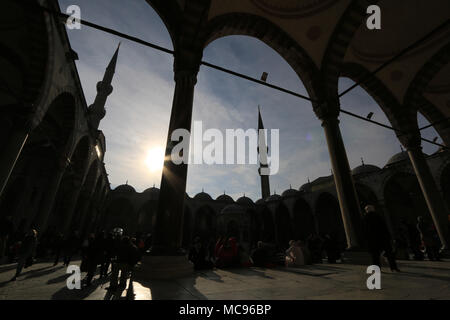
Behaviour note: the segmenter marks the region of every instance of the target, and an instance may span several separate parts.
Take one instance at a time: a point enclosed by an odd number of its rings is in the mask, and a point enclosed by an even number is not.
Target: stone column
[[[171,159],[172,150],[175,144],[171,140],[172,133],[177,129],[187,129],[190,133],[191,125],[194,91],[196,80],[197,70],[182,70],[175,73],[175,82],[176,82],[170,121],[161,183],[155,229],[153,239],[152,254],[161,255],[179,255],[182,239],[183,214],[187,174],[188,166],[186,163],[178,164],[173,163]]]
[[[36,227],[40,233],[44,233],[47,226],[49,217],[52,211],[56,198],[65,170],[69,164],[67,156],[63,156],[58,164],[57,170],[50,183],[48,188],[45,193],[43,202],[42,207],[38,213],[38,215],[35,220],[36,222]]]
[[[191,59],[195,56],[191,52],[181,57],[179,52],[175,57],[175,89],[170,119],[160,191],[155,226],[153,236],[153,242],[150,255],[143,257],[141,266],[137,268],[135,274],[144,281],[152,278],[163,279],[180,277],[192,274],[194,266],[186,258],[182,249],[183,216],[187,173],[188,167],[187,163],[176,164],[172,161],[171,154],[175,144],[171,139],[172,133],[178,129],[184,129],[190,132],[191,126],[194,91],[199,65],[200,57],[195,57],[196,63],[192,63]],[[184,145],[189,147],[189,140]],[[184,152],[189,152],[185,148]]]
[[[426,160],[422,151],[420,135],[415,134],[413,135],[404,136],[400,139],[406,148],[413,167],[418,180],[433,221],[441,241],[442,247],[444,249],[448,249],[448,235],[446,207],[442,198],[441,197]]]
[[[0,155],[0,196],[3,194],[9,178],[13,170],[17,160],[27,140],[28,136],[28,132],[23,129],[11,131],[11,134],[6,144],[2,149]]]
[[[72,223],[74,212],[75,212],[78,200],[79,199],[82,186],[82,182],[81,178],[79,178],[74,181],[74,187],[72,192],[69,196],[69,198],[65,206],[64,207],[68,210],[65,215],[63,222],[60,229],[64,236],[67,236]]]
[[[334,180],[338,196],[343,223],[346,235],[347,245],[347,249],[355,249],[360,245],[354,228],[354,224],[352,220],[352,216],[361,215],[359,203],[343,141],[340,130],[338,117],[339,113],[339,105],[337,102],[332,104],[326,103],[322,103],[315,106],[314,110],[319,119],[322,121],[322,126],[324,129],[332,167]]]

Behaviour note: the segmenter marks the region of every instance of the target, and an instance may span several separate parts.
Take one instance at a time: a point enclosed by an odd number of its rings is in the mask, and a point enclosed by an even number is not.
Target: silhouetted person
[[[251,252],[251,258],[253,262],[253,265],[259,267],[264,267],[267,265],[266,264],[270,263],[270,256],[268,248],[264,245],[262,241],[258,241],[257,243],[257,247]]]
[[[192,245],[189,251],[188,259],[194,264],[194,270],[208,269],[213,267],[212,262],[208,260],[209,256],[206,248],[201,241],[200,237],[195,237]]]
[[[381,269],[380,256],[383,251],[384,251],[390,265],[391,271],[400,271],[397,267],[394,254],[392,249],[391,238],[387,227],[383,219],[377,213],[373,205],[367,205],[365,208],[365,212],[363,220],[364,224],[366,237],[367,237],[368,249],[372,257],[372,265],[378,265]]]
[[[90,286],[96,270],[98,263],[102,257],[102,249],[101,244],[102,246],[101,238],[100,236],[96,238],[92,233],[88,239],[88,245],[85,249],[83,258],[86,260],[83,261],[86,265],[87,276],[86,277],[86,286]]]
[[[112,233],[109,233],[106,238],[103,242],[103,247],[102,249],[104,253],[103,260],[101,264],[100,273],[100,277],[102,278],[107,276],[108,270],[111,263],[111,260],[117,251],[115,248],[116,244],[115,240]]]
[[[418,260],[420,261],[424,259],[424,255],[422,251],[421,250],[421,238],[420,233],[415,225],[411,224],[413,223],[406,222],[407,228],[408,230],[409,246],[414,255],[414,260]]]
[[[14,224],[13,224],[11,216],[7,216],[5,217],[1,217],[0,220],[0,264],[2,259],[6,254],[7,256],[7,250],[10,238],[11,238],[14,232]]]
[[[117,260],[113,264],[112,272],[110,282],[110,287],[107,289],[113,291],[118,288],[118,283],[119,273],[120,271],[120,279],[119,288],[125,288],[128,277],[132,274],[134,266],[140,261],[141,257],[139,250],[131,241],[130,237],[123,237],[117,255]]]
[[[37,243],[37,231],[32,228],[27,234],[22,242],[19,252],[19,258],[15,276],[10,281],[15,281],[17,277],[21,274],[23,268],[28,266],[32,264],[33,255],[35,254]]]
[[[430,261],[440,260],[439,254],[440,240],[433,224],[427,221],[421,216],[418,217],[417,229],[420,233],[421,239],[425,247],[426,253]]]

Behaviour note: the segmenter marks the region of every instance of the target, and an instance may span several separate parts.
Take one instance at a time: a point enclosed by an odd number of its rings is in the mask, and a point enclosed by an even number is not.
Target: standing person
[[[102,278],[107,276],[112,257],[113,257],[115,250],[114,251],[115,241],[112,233],[109,233],[105,240],[103,242],[103,247],[102,249],[104,253],[102,264],[101,262],[100,277]]]
[[[15,276],[10,281],[15,281],[17,277],[21,274],[23,268],[26,264],[31,265],[30,261],[32,260],[36,250],[37,244],[37,230],[31,229],[27,234],[24,239],[19,250],[19,258]]]
[[[439,255],[439,251],[440,241],[437,233],[435,229],[433,224],[428,222],[421,216],[418,217],[417,230],[419,231],[422,242],[425,247],[425,251],[430,261],[440,260]]]
[[[411,223],[407,222],[408,234],[409,242],[409,246],[414,255],[414,260],[416,260],[420,261],[424,260],[424,255],[422,251],[421,250],[421,238],[420,233],[417,228],[413,223]]]
[[[1,218],[0,221],[0,263],[5,255],[7,255],[7,249],[9,242],[9,241],[12,236],[14,232],[14,224],[13,224],[11,216],[6,216],[8,217]]]
[[[113,265],[113,269],[108,290],[114,291],[118,288],[125,288],[127,280],[131,275],[133,271],[134,266],[140,261],[141,257],[138,249],[132,242],[130,238],[125,236],[122,239],[118,252],[116,261]],[[118,285],[119,271],[120,273],[120,278],[119,287]]]
[[[364,225],[367,238],[368,248],[370,253],[372,257],[372,264],[377,265],[381,268],[380,258],[380,254],[384,251],[389,263],[391,271],[400,271],[396,265],[395,256],[392,249],[391,238],[387,227],[385,223],[375,210],[375,207],[372,205],[367,205],[365,208],[365,214],[363,218]]]

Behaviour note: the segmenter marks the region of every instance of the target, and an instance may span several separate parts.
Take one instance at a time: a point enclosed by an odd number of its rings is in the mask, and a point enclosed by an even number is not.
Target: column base
[[[153,280],[160,280],[178,278],[192,275],[194,272],[193,264],[183,255],[169,256],[168,255],[162,256],[148,255],[142,257],[142,261],[136,267],[134,273],[134,279],[144,281]]]
[[[367,266],[372,265],[372,260],[371,256],[367,251],[357,250],[353,249],[355,250],[347,250],[341,254],[343,259],[342,258],[343,263],[355,265],[363,265]],[[383,255],[381,255],[380,260],[381,266],[384,267],[388,267],[389,265],[386,259]]]

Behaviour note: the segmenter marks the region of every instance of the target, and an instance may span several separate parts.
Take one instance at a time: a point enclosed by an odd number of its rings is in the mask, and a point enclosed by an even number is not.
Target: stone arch
[[[318,197],[316,201],[315,208],[315,215],[317,219],[318,227],[319,234],[323,236],[329,234],[333,240],[337,242],[339,247],[343,249],[346,247],[346,238],[338,201],[333,195],[327,192],[322,192]]]
[[[276,239],[275,238],[275,224],[272,213],[267,207],[264,207],[261,213],[263,225],[262,235],[262,239],[259,239],[265,242],[275,243]]]
[[[407,172],[396,172],[395,174],[391,175],[384,185],[384,198],[386,210],[388,211],[392,221],[394,229],[398,228],[399,222],[403,219],[410,223],[415,224],[418,216],[420,215],[427,219],[430,215],[418,181],[415,175]]]
[[[183,217],[183,230],[182,247],[186,249],[190,247],[192,239],[193,228],[192,223],[193,223],[193,219],[191,211],[189,207],[185,206]]]
[[[306,240],[309,235],[316,233],[316,224],[314,216],[310,207],[306,200],[300,198],[295,201],[292,212],[293,218],[293,232],[294,240]]]
[[[349,5],[334,28],[333,33],[330,38],[321,63],[321,77],[320,82],[324,81],[327,96],[332,97],[337,97],[338,81],[340,71],[345,55],[354,35],[362,24],[363,24],[367,15],[366,10],[370,3],[374,4],[379,1],[374,1],[360,0],[351,1]]]
[[[289,245],[289,241],[294,239],[293,238],[292,225],[292,221],[290,217],[288,208],[284,204],[280,203],[276,209],[275,215],[276,225],[276,230],[277,242],[279,246],[286,249]]]
[[[193,236],[200,236],[201,239],[205,241],[212,237],[215,237],[216,231],[216,218],[214,210],[208,205],[201,206],[195,213]]]
[[[263,42],[277,52],[292,68],[296,72],[306,89],[311,99],[318,99],[313,87],[313,80],[317,77],[318,71],[317,67],[311,58],[301,46],[282,30],[277,26],[268,20],[262,17],[246,13],[229,13],[212,18],[204,28],[206,30],[202,42],[204,48],[215,40],[225,36],[238,35],[244,35],[256,38]]]
[[[182,19],[183,12],[179,5],[176,1],[154,0],[146,0],[146,1],[158,15],[164,24],[170,37],[174,50],[176,50],[176,46],[177,44],[175,40],[179,31],[179,24]]]
[[[71,210],[70,206],[74,204],[72,199],[76,190],[81,184],[82,177],[87,170],[90,147],[90,140],[88,136],[84,136],[77,141],[75,148],[71,154],[69,162],[64,172],[56,197],[52,212],[49,218],[50,224],[54,224],[58,229],[64,226],[64,220],[68,218],[67,213]]]
[[[134,208],[130,200],[124,197],[120,197],[112,200],[109,204],[106,211],[107,219],[106,218],[105,229],[110,232],[113,228],[119,227],[124,229],[124,233],[129,235],[135,232],[136,225]]]

